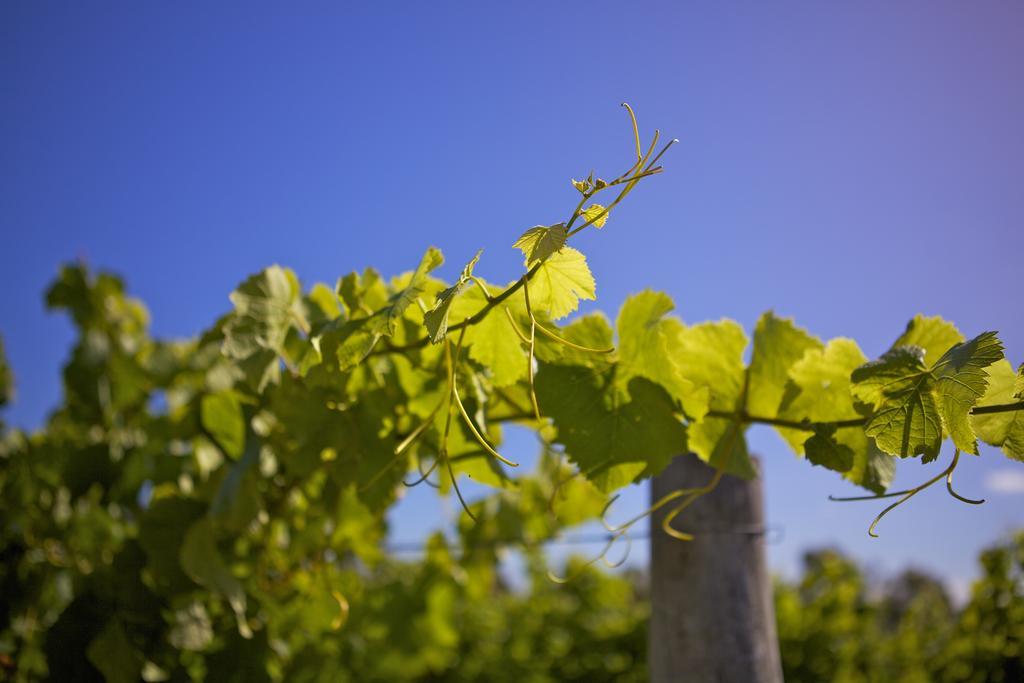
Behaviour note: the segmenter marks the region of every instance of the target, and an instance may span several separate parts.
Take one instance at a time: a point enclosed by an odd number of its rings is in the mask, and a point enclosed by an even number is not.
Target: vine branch
[[[840,428],[864,426],[868,421],[870,416],[845,419],[837,421],[817,422],[751,415],[743,411],[727,411],[714,409],[707,412],[707,416],[724,419],[737,420],[750,424],[761,424],[804,431],[813,431],[817,428],[828,425]],[[994,414],[1024,410],[1024,400],[1018,402],[975,407],[969,412],[973,415]]]

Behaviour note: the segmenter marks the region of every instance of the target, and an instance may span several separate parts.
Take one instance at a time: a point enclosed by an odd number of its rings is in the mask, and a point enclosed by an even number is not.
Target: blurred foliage
[[[542,544],[569,527],[599,516],[614,477],[574,477],[563,455],[544,445],[535,471],[511,480],[471,432],[474,421],[491,445],[500,446],[503,423],[531,420],[526,378],[500,387],[479,360],[498,338],[477,337],[475,355],[454,358],[465,388],[463,420],[448,426],[437,407],[448,391],[437,371],[444,361],[441,346],[421,345],[397,355],[370,354],[385,332],[395,348],[420,338],[424,312],[410,303],[416,293],[444,292],[444,284],[425,275],[436,259],[429,251],[421,270],[386,283],[374,271],[344,277],[335,289],[319,284],[304,295],[292,272],[275,266],[246,281],[231,297],[236,309],[194,340],[162,341],[149,337],[147,312],[115,276],[66,266],[46,296],[49,307],[69,313],[79,334],[63,372],[64,397],[43,428],[31,433],[3,427],[0,445],[0,674],[3,680],[110,681],[645,681],[647,602],[636,578],[615,577],[577,563],[578,577],[566,587],[548,582]],[[983,556],[984,576],[965,610],[954,613],[940,586],[923,576],[906,577],[882,597],[874,597],[854,565],[833,553],[814,555],[799,586],[778,585],[779,628],[788,680],[1021,680],[1023,538]],[[384,514],[417,467],[426,483],[447,492],[459,476],[492,486],[493,494],[471,505],[474,521],[462,515],[453,540],[431,539],[421,562],[399,562],[383,553]],[[631,419],[646,416],[639,401],[669,405],[645,378],[644,343],[636,342],[637,356],[607,392],[634,391]],[[558,364],[575,353],[538,341],[541,395],[550,395]],[[504,545],[522,549],[527,587],[514,591],[498,571]],[[611,330],[593,315],[564,328],[573,339],[610,343]],[[14,383],[0,347],[0,406],[10,397]],[[551,401],[555,426],[573,424],[572,406]],[[601,408],[615,421],[625,409],[616,403]],[[368,317],[344,319],[358,310],[385,311]],[[543,424],[539,436],[549,445],[551,426]],[[418,434],[408,450],[395,446]]]
[[[956,610],[940,580],[912,570],[881,586],[871,586],[855,563],[833,550],[806,554],[804,575],[797,583],[775,582],[776,617],[786,681],[839,681],[851,683],[873,681],[1014,682],[1024,680],[1024,532],[1010,542],[983,552],[979,559],[983,574],[973,585],[968,603]]]
[[[79,335],[64,370],[64,398],[42,429],[31,433],[5,428],[0,443],[0,602],[0,680],[122,681],[421,680],[496,680],[620,680],[638,670],[645,614],[626,583],[591,570],[567,590],[547,583],[539,545],[567,526],[598,516],[605,499],[552,452],[545,450],[534,472],[512,481],[503,476],[459,422],[447,442],[453,473],[493,485],[494,494],[473,504],[477,521],[461,525],[450,549],[437,537],[421,563],[400,563],[382,553],[386,511],[402,487],[398,483],[423,455],[418,444],[395,459],[394,444],[431,411],[438,392],[419,361],[436,364],[441,351],[431,346],[395,362],[377,358],[344,372],[320,365],[303,377],[279,367],[302,364],[304,355],[289,351],[290,338],[246,318],[262,305],[260,277],[240,287],[246,303],[195,340],[159,341],[148,337],[148,313],[115,276],[68,265],[46,296],[49,307],[69,313]],[[264,289],[284,298],[302,323],[330,330],[342,311],[343,302],[323,286],[298,299],[289,271],[268,269]],[[464,402],[494,444],[500,443],[501,418],[521,395],[511,386],[503,398],[485,402],[485,377],[463,370],[481,390],[470,387]],[[500,542],[525,547],[534,591],[530,598],[506,589],[497,569]],[[368,272],[338,286],[353,305],[359,287],[364,298],[389,296],[379,277]],[[0,348],[0,402],[6,402],[14,384]],[[421,326],[395,314],[395,337]],[[233,335],[233,352],[246,358],[227,358],[224,334]],[[263,342],[280,346],[278,355],[258,351]],[[428,454],[433,432],[420,441]]]

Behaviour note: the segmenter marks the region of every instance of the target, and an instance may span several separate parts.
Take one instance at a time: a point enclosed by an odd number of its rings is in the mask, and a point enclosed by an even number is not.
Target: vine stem
[[[538,271],[542,264],[538,262],[531,269],[514,283],[498,294],[491,297],[491,299],[474,314],[461,322],[448,327],[447,333],[452,333],[477,324],[483,320],[491,310],[508,299],[526,284]],[[416,340],[402,345],[387,344],[370,352],[367,356],[384,355],[418,349],[427,346],[431,339],[428,334]]]
[[[821,422],[802,421],[753,415],[740,411],[709,410],[706,415],[710,417],[735,420],[752,424],[761,424],[804,431],[814,431],[818,427],[829,425],[838,428],[865,426],[870,417],[851,418],[837,421]],[[1018,402],[975,407],[969,412],[973,415],[994,414],[1024,410],[1024,400]]]
[[[645,168],[644,164],[650,159],[658,140],[659,134],[657,130],[646,155],[639,157],[637,162],[626,173],[601,187],[584,192],[580,201],[565,224],[566,241],[587,227],[606,216],[610,211],[629,195],[640,180],[661,173],[661,167],[653,165],[677,140],[673,139],[663,147]],[[473,315],[459,323],[448,328],[448,334],[478,324],[496,307],[508,299],[527,284],[536,274],[544,263],[539,261],[517,280],[498,294],[492,296],[482,282],[472,278],[485,294],[486,303]],[[582,214],[584,204],[601,190],[619,185],[625,185],[612,202],[602,211],[574,229],[573,225]],[[430,335],[425,335],[416,340],[400,345],[387,343],[369,352],[366,356],[385,355],[423,348],[430,342]],[[636,120],[631,108],[626,105],[628,109],[636,132]]]

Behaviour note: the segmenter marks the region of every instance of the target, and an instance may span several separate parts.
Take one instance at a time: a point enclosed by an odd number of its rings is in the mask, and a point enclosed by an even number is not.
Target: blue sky
[[[55,5],[10,2],[0,5],[0,196],[0,330],[18,378],[18,400],[4,416],[18,425],[37,426],[59,397],[59,371],[72,337],[68,321],[44,312],[40,295],[63,261],[78,258],[125,275],[132,292],[148,303],[158,336],[192,336],[228,307],[227,293],[247,274],[275,262],[291,266],[309,283],[370,265],[392,274],[412,267],[429,243],[445,250],[449,277],[480,247],[486,249],[478,271],[495,282],[512,278],[522,265],[510,242],[527,226],[560,221],[575,202],[570,177],[620,172],[633,147],[621,101],[633,103],[646,135],[655,127],[682,141],[665,160],[666,174],[643,185],[600,232],[588,230],[579,240],[598,282],[598,307],[613,313],[628,294],[647,287],[668,291],[686,321],[732,317],[751,329],[760,312],[772,308],[823,337],[852,336],[871,357],[881,353],[915,313],[944,314],[968,334],[998,328],[1014,364],[1024,360],[1024,318],[1020,302],[1024,159],[1023,4],[1011,2],[721,3],[591,3],[304,3],[299,7],[268,3]],[[851,492],[834,475],[798,462],[769,430],[753,430],[752,445],[765,459],[769,520],[786,531],[771,551],[773,567],[789,572],[806,546],[837,543],[883,571],[913,563],[961,581],[974,574],[974,552],[1024,522],[1022,486],[990,490],[988,480],[1012,481],[1024,468],[989,450],[957,471],[963,493],[988,496],[985,506],[964,507],[936,489],[886,519],[878,541],[865,535],[878,504],[831,505],[825,494]],[[396,536],[415,539],[445,513],[436,501],[417,491],[393,515]],[[924,480],[932,470],[910,462],[901,468],[897,486]],[[622,504],[639,510],[646,493],[637,489]],[[531,444],[520,435],[509,446],[527,451]]]

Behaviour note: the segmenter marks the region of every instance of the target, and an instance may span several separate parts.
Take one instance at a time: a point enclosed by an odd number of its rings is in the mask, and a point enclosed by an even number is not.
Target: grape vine
[[[81,653],[88,666],[209,672],[213,665],[184,644],[198,619],[230,620],[243,641],[272,637],[292,645],[276,655],[289,662],[317,631],[338,630],[359,606],[356,573],[344,560],[379,561],[385,513],[405,486],[430,485],[461,503],[460,533],[465,540],[499,537],[533,543],[554,537],[564,527],[599,518],[611,536],[598,562],[636,523],[667,507],[663,531],[683,541],[691,537],[671,524],[725,476],[755,477],[745,433],[755,423],[774,427],[797,455],[872,492],[858,500],[899,497],[870,524],[945,476],[951,497],[978,505],[953,490],[952,475],[963,454],[979,455],[978,440],[1024,461],[1024,364],[1014,371],[993,331],[967,339],[953,324],[937,317],[915,316],[882,357],[870,361],[851,338],[823,341],[772,311],[761,316],[751,337],[733,320],[685,324],[664,292],[643,291],[627,299],[613,323],[598,312],[567,319],[597,293],[586,256],[568,242],[587,229],[609,229],[616,208],[641,185],[663,172],[660,161],[676,140],[660,145],[659,132],[643,147],[634,113],[626,104],[636,148],[627,170],[607,181],[592,174],[571,182],[577,194],[565,222],[531,227],[511,243],[523,253],[523,275],[502,287],[479,275],[482,253],[475,254],[451,285],[433,276],[444,256],[430,246],[414,270],[387,279],[371,268],[305,289],[292,271],[277,264],[251,276],[230,295],[232,309],[195,340],[158,340],[148,336],[146,308],[127,295],[118,277],[67,265],[47,294],[47,306],[69,312],[80,334],[64,372],[65,397],[44,428],[32,434],[5,427],[0,449],[4,549],[22,613],[40,600],[50,609],[4,627],[0,645],[43,658],[39,633],[61,629],[64,620],[90,622]],[[670,493],[622,524],[606,520],[616,490],[657,474],[683,453],[693,453],[717,470],[705,486]],[[936,460],[946,438],[955,449],[951,464],[919,487],[887,494],[898,459]],[[535,430],[544,450],[536,471],[512,478],[517,460],[502,452],[502,428],[511,423]],[[285,631],[295,599],[327,606],[321,622],[298,634]],[[467,501],[459,487],[462,477],[496,489],[492,496]],[[0,346],[0,403],[10,396],[12,380]],[[125,662],[105,661],[100,653],[119,643],[131,654]],[[144,617],[157,626],[146,636],[125,627]],[[130,606],[112,595],[111,585],[132,594]]]

